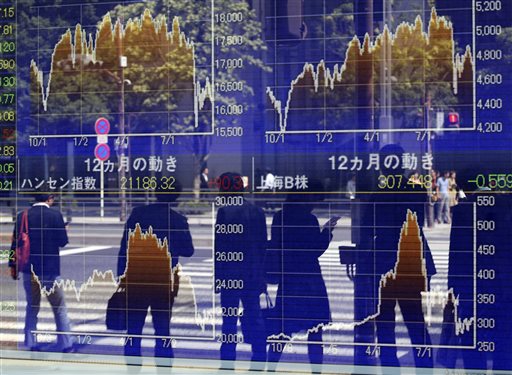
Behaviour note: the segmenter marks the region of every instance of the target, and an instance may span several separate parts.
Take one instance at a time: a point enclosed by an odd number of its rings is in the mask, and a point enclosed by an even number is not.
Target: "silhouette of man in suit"
[[[402,228],[410,210],[416,216],[422,241],[423,259],[426,265],[427,281],[436,273],[432,255],[422,230],[424,219],[424,208],[427,196],[424,187],[407,178],[401,168],[394,169],[386,167],[382,162],[387,157],[397,157],[397,160],[402,160],[403,148],[395,144],[390,144],[383,147],[380,152],[380,175],[384,177],[391,176],[403,176],[402,183],[378,188],[377,193],[361,194],[362,206],[360,237],[356,260],[355,294],[354,311],[356,322],[360,322],[378,313],[376,318],[356,327],[354,331],[356,343],[367,342],[372,345],[376,334],[378,344],[382,344],[379,357],[381,365],[399,367],[396,344],[396,325],[395,306],[399,304],[412,344],[430,346],[431,340],[427,330],[421,304],[421,288],[412,283],[404,289],[395,287],[380,291],[382,276],[393,270],[396,264]],[[369,357],[364,351],[364,345],[355,348],[356,364],[367,364]],[[432,358],[428,356],[419,357],[415,355],[415,364],[419,367],[432,367]]]
[[[307,191],[295,191],[290,193],[280,211],[276,212],[273,218],[271,232],[271,239],[267,256],[274,263],[269,267],[272,271],[272,278],[277,280],[278,287],[275,307],[270,322],[275,321],[270,330],[275,335],[283,334],[289,337],[293,334],[302,331],[308,331],[308,355],[314,373],[320,372],[323,361],[322,326],[331,323],[331,314],[326,285],[322,273],[319,259],[328,248],[333,236],[332,233],[339,217],[334,217],[321,227],[317,218],[313,211],[324,198],[323,186],[319,181],[311,180]],[[270,345],[268,352],[268,368],[274,371],[283,351],[275,350],[275,345]]]
[[[193,255],[194,249],[186,217],[176,212],[172,207],[182,189],[176,181],[174,191],[157,190],[157,202],[152,204],[134,208],[125,225],[124,233],[120,247],[117,272],[118,276],[122,276],[127,270],[127,260],[130,259],[129,240],[130,232],[136,231],[138,225],[143,233],[151,232],[162,242],[166,240],[169,252],[172,257],[171,265],[173,272],[152,267],[152,258],[156,257],[154,248],[147,248],[146,270],[136,270],[137,275],[131,277],[137,281],[132,283],[128,274],[127,291],[127,332],[130,339],[126,340],[125,347],[125,356],[141,356],[141,338],[135,335],[141,335],[148,309],[150,307],[156,336],[170,337],[170,322],[173,303],[179,287],[175,271],[180,256],[189,257]],[[169,358],[173,358],[173,350],[169,340],[156,339],[155,356]],[[173,280],[160,281],[158,273],[175,278]],[[135,259],[139,264],[143,264],[144,259]]]
[[[209,183],[209,170],[207,166],[204,166],[201,170],[201,172],[199,176],[200,178],[200,185],[201,197],[203,198],[207,198],[208,194],[206,193],[210,190]]]
[[[512,343],[512,325],[509,312],[512,308],[512,293],[510,293],[512,261],[510,246],[512,239],[512,201],[509,192],[502,193],[486,188],[467,194],[467,201],[459,203],[453,210],[453,219],[450,237],[448,288],[452,288],[459,301],[457,309],[459,319],[490,318],[494,323],[493,329],[477,329],[475,336],[475,320],[469,331],[459,336],[461,346],[474,346],[474,337],[480,342],[493,342],[493,350],[461,350],[465,368],[488,369],[488,360],[492,361],[492,369],[506,371],[512,369],[512,358],[510,354]],[[495,278],[491,280],[479,279],[477,285],[477,293],[484,296],[477,306],[477,316],[475,317],[474,299],[476,298],[474,287],[475,269],[494,270]],[[494,230],[475,230],[478,221],[494,223]],[[493,296],[492,303],[486,303],[486,296]],[[456,355],[451,355],[450,359],[455,366]],[[477,248],[476,258],[472,253]],[[455,328],[451,324],[452,334]],[[480,167],[479,172],[486,169]]]
[[[23,284],[27,300],[24,332],[25,336],[25,345],[32,350],[39,350],[33,333],[37,328],[38,316],[41,298],[41,289],[45,290],[53,311],[56,323],[56,330],[64,333],[58,335],[58,345],[63,352],[69,352],[73,350],[73,338],[65,332],[70,332],[70,322],[68,317],[63,288],[55,285],[61,280],[60,276],[61,270],[59,249],[68,243],[68,238],[62,214],[58,211],[51,208],[54,202],[54,196],[47,193],[36,193],[35,202],[28,210],[28,229],[30,241],[30,262],[22,269],[18,269],[14,258],[9,263],[12,277],[17,279],[20,272],[22,274]],[[13,233],[12,252],[16,249],[17,244],[18,232],[21,227],[23,212],[17,214],[16,224]]]
[[[233,201],[219,209],[217,214],[215,238],[215,253],[224,255],[216,256],[215,268],[216,292],[220,293],[220,297],[223,314],[222,334],[224,339],[221,345],[221,360],[236,360],[236,346],[237,324],[241,303],[243,307],[242,329],[245,337],[252,346],[252,361],[266,362],[266,338],[264,322],[261,313],[259,297],[266,289],[263,266],[267,239],[267,234],[265,218],[263,211],[243,198],[244,187],[242,177],[236,173],[225,173],[219,177],[219,189],[221,196],[239,199],[235,202]],[[238,261],[228,261],[234,257]]]

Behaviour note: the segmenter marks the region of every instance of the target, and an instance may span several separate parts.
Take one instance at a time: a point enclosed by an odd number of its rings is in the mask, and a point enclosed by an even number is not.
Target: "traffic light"
[[[459,128],[460,124],[460,122],[459,113],[455,112],[450,112],[448,115],[448,127],[451,128]]]

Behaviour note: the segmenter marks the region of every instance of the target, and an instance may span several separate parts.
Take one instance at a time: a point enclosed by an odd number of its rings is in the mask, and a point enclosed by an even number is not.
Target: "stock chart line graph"
[[[193,41],[185,35],[179,17],[153,16],[147,8],[139,17],[124,21],[120,18],[114,21],[109,13],[103,16],[95,31],[88,32],[86,27],[78,23],[61,35],[49,57],[51,63],[46,69],[40,61],[42,53],[38,51],[38,57],[30,62],[31,127],[29,132],[32,137],[42,136],[55,138],[84,137],[94,137],[93,119],[102,116],[109,118],[114,125],[111,136],[156,136],[171,135],[176,136],[211,135],[214,131],[214,50],[211,46],[212,67],[197,66],[197,48]],[[212,22],[212,44],[215,30]],[[147,129],[147,122],[152,124],[151,129]]]
[[[467,318],[461,318],[458,313],[459,298],[453,288],[447,291],[435,290],[428,290],[427,271],[426,263],[423,253],[423,243],[416,213],[408,210],[406,219],[401,229],[398,245],[397,260],[393,269],[381,276],[378,291],[376,312],[359,321],[322,323],[310,328],[307,331],[292,335],[281,333],[268,336],[268,341],[272,343],[285,343],[337,345],[344,343],[335,341],[312,342],[308,341],[309,333],[328,332],[336,334],[342,331],[351,331],[355,328],[375,321],[382,313],[381,308],[384,300],[395,301],[402,299],[410,301],[415,300],[426,307],[426,314],[425,321],[427,325],[431,326],[433,319],[432,309],[437,306],[443,308],[450,301],[454,304],[453,321],[453,330],[455,335],[459,336],[475,332],[476,311],[474,311],[475,316]],[[463,346],[438,345],[426,344],[396,344],[377,343],[382,346],[453,348],[466,348]],[[349,345],[356,345],[369,346],[368,342],[362,343],[354,342]]]
[[[129,246],[126,270],[120,278],[120,283],[126,285],[129,290],[130,285],[147,284],[152,285],[155,289],[148,293],[155,293],[154,298],[158,298],[158,293],[168,293],[169,289],[173,293],[180,294],[174,282],[178,280],[181,288],[181,282],[185,285],[192,283],[190,277],[180,277],[181,268],[179,266],[171,267],[171,256],[168,250],[168,241],[166,237],[162,242],[153,232],[150,226],[148,232],[144,233],[138,223],[134,230],[129,233]],[[214,318],[211,314],[199,312],[194,289],[192,285],[191,293],[191,301],[193,305],[193,314],[197,325],[204,331],[206,325],[214,326]],[[148,254],[148,249],[154,249]]]
[[[123,364],[129,362],[216,370],[225,364],[237,371],[280,368],[283,372],[401,372],[456,371],[512,372],[512,310],[510,245],[512,238],[511,106],[506,106],[512,87],[512,0],[165,0],[6,0],[0,7],[2,41],[0,45],[0,189],[1,263],[0,348],[8,359],[49,359]],[[43,236],[31,235],[33,272],[14,277],[22,264],[19,216],[24,211]],[[53,228],[42,227],[32,215],[34,204],[61,214],[68,242],[57,246]],[[125,331],[110,325],[115,297],[126,292],[118,311],[121,320],[128,317]],[[55,299],[65,302],[65,327],[57,316]],[[46,256],[56,265],[51,275]],[[175,355],[163,355],[162,347]]]
[[[422,292],[422,295],[426,301],[427,308],[426,319],[427,324],[431,325],[433,318],[433,312],[432,314],[433,307],[438,306],[445,307],[447,303],[452,302],[454,306],[455,333],[457,336],[470,331],[475,322],[475,317],[461,319],[459,316],[458,309],[460,302],[453,288],[451,288],[447,291],[438,290],[433,290],[426,292]]]
[[[416,118],[425,108],[439,113],[450,111],[460,112],[465,121],[458,128],[445,130],[476,130],[476,64],[474,56],[475,45],[459,46],[456,39],[456,26],[447,18],[438,14],[433,7],[429,19],[424,21],[419,14],[413,22],[402,21],[393,31],[386,23],[378,35],[372,37],[367,33],[362,41],[355,35],[348,44],[343,61],[332,66],[324,58],[317,63],[305,62],[300,73],[288,83],[275,82],[275,87],[266,87],[267,114],[274,129],[267,129],[267,134],[360,133],[371,131],[394,132],[428,131],[437,126],[430,121]],[[357,111],[372,110],[375,120],[383,116],[386,110],[392,111],[393,123],[391,127],[380,127],[375,124],[351,125],[358,123]],[[358,90],[367,85],[368,81],[374,94],[373,103],[366,103],[364,108],[357,102]],[[387,90],[388,99],[383,98],[383,91]]]
[[[179,264],[171,268],[171,255],[169,254],[167,238],[159,239],[150,226],[148,232],[143,232],[139,224],[129,232],[128,242],[129,244],[125,272],[117,278],[112,270],[103,271],[94,270],[92,275],[84,282],[78,285],[77,281],[68,279],[57,279],[51,287],[44,286],[35,273],[33,273],[33,278],[40,288],[42,297],[53,294],[56,288],[61,288],[68,296],[71,292],[77,303],[83,302],[87,303],[92,298],[98,299],[102,295],[103,308],[100,312],[105,313],[107,299],[116,291],[119,286],[125,286],[128,290],[131,286],[136,291],[138,285],[151,285],[151,290],[144,289],[144,296],[147,297],[148,292],[154,299],[168,292],[177,293],[172,307],[173,319],[191,321],[199,329],[201,334],[198,338],[211,339],[214,334],[216,321],[214,300],[210,304],[211,308],[201,309],[198,302],[195,288],[190,275],[189,277]],[[83,331],[61,332],[39,330],[33,333],[38,334],[78,334],[94,336],[125,337],[126,334]],[[177,339],[194,337],[173,334],[172,338]],[[153,338],[157,336],[143,334],[144,338]],[[173,283],[179,279],[179,287]],[[131,297],[136,298],[137,292]],[[208,334],[205,338],[203,334]]]
[[[37,275],[33,271],[33,277],[35,281],[39,286],[41,290],[41,295],[48,296],[54,293],[57,288],[63,289],[65,291],[72,291],[77,301],[80,301],[83,294],[90,289],[93,290],[94,286],[104,283],[112,285],[114,291],[118,284],[114,272],[110,270],[104,272],[96,270],[94,270],[93,274],[83,283],[78,286],[76,280],[72,280],[66,279],[56,280],[50,288],[45,287]]]

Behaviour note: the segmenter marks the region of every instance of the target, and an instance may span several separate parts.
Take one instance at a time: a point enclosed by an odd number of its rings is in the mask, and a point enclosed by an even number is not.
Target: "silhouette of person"
[[[203,198],[207,198],[207,193],[210,189],[209,184],[209,178],[208,173],[209,175],[209,170],[207,166],[205,166],[201,169],[200,178],[200,185],[201,197]]]
[[[346,191],[345,195],[348,199],[352,200],[356,199],[356,174],[354,173],[350,175],[348,181],[346,185]]]
[[[319,258],[327,249],[332,238],[332,232],[337,220],[331,220],[321,229],[317,218],[312,212],[318,202],[323,200],[322,185],[317,181],[312,180],[309,185],[307,192],[293,192],[289,194],[281,210],[275,213],[272,223],[271,236],[268,252],[268,256],[279,265],[274,264],[272,268],[276,274],[271,277],[278,280],[278,288],[276,302],[272,318],[272,325],[273,334],[286,341],[292,334],[302,331],[308,330],[308,352],[310,363],[314,365],[322,364],[323,360],[322,330],[320,325],[327,324],[331,321],[329,301],[326,286],[320,269]],[[274,370],[282,354],[282,350],[277,350],[278,346],[270,344],[268,354],[268,370]]]
[[[266,287],[263,267],[267,240],[267,233],[265,216],[261,208],[257,207],[246,200],[243,196],[244,188],[242,177],[239,173],[224,173],[219,178],[219,191],[227,204],[219,208],[215,227],[215,291],[220,294],[220,300],[223,312],[222,319],[222,335],[223,339],[220,351],[220,357],[222,361],[232,361],[236,360],[237,330],[237,322],[240,315],[244,337],[252,346],[252,367],[258,368],[257,362],[265,363],[266,355],[266,342],[265,327],[261,312],[259,296],[266,291]],[[240,302],[243,307],[243,318],[240,308]],[[229,365],[223,362],[223,367]]]
[[[450,211],[450,189],[451,187],[450,172],[446,171],[437,180],[437,185],[439,192],[440,206],[437,219],[438,223],[450,223],[451,221],[450,216],[451,218]]]
[[[52,307],[58,332],[71,332],[65,301],[64,289],[55,285],[61,280],[61,269],[59,249],[68,243],[68,239],[64,221],[61,212],[51,208],[54,202],[54,196],[48,193],[40,192],[35,195],[35,203],[28,210],[28,229],[30,241],[30,262],[22,269],[18,269],[15,259],[10,259],[9,266],[11,270],[11,274],[14,279],[18,279],[18,273],[22,272],[23,285],[27,300],[24,331],[25,337],[25,345],[35,351],[39,350],[33,334],[37,327],[38,315],[40,308],[41,290],[45,289],[47,293],[47,298]],[[65,334],[58,334],[58,345],[63,352],[70,352],[74,350],[72,335]],[[24,211],[17,214],[16,224],[13,233],[12,251],[16,250],[19,228],[20,230]]]
[[[141,338],[136,335],[141,335],[149,307],[151,311],[155,336],[170,337],[170,322],[174,298],[177,294],[179,285],[176,269],[180,256],[189,257],[193,255],[194,249],[188,223],[186,217],[176,212],[172,207],[181,191],[181,186],[176,180],[173,191],[157,189],[156,194],[157,202],[152,204],[134,208],[125,225],[124,232],[120,246],[117,271],[121,283],[125,283],[127,294],[127,338],[124,350],[126,356],[141,356]],[[167,265],[172,270],[162,268],[163,260],[157,251],[156,246],[138,246],[136,255],[130,252],[130,245],[137,246],[136,242],[128,242],[132,233],[138,234],[142,233],[155,235],[162,245],[166,245],[172,258]],[[169,340],[158,338],[155,341],[155,356],[173,358],[173,350]],[[128,262],[136,266],[128,270]],[[138,238],[132,237],[134,241]]]
[[[421,301],[421,294],[426,284],[411,283],[407,285],[394,285],[387,288],[381,288],[381,281],[384,275],[395,269],[402,228],[407,219],[409,210],[416,215],[416,220],[420,229],[419,233],[422,239],[423,258],[426,264],[427,284],[436,271],[431,252],[422,230],[424,219],[424,208],[427,196],[424,187],[420,184],[415,184],[406,178],[401,168],[395,169],[386,168],[382,163],[380,167],[380,176],[403,176],[403,184],[396,183],[391,188],[384,184],[381,193],[373,193],[361,198],[364,202],[362,209],[360,237],[356,259],[356,269],[354,301],[355,322],[361,322],[376,314],[376,318],[355,327],[355,342],[374,344],[376,334],[378,344],[384,344],[380,349],[380,363],[385,366],[400,366],[397,355],[395,330],[396,326],[395,305],[399,306],[412,343],[419,345],[431,345],[431,339],[426,327]],[[391,156],[402,160],[404,150],[399,145],[391,144],[383,147],[380,152],[380,162]],[[355,350],[356,364],[368,364],[369,360],[368,355],[361,350],[366,346],[357,346]],[[414,355],[416,367],[432,367],[432,358],[427,356]],[[423,275],[409,275],[409,277],[417,277]],[[381,177],[379,183],[386,180]]]
[[[266,168],[265,170],[265,174],[263,182],[263,186],[265,191],[269,191],[270,192],[274,191],[275,187],[275,177],[270,168]]]
[[[509,312],[512,308],[512,293],[510,293],[512,261],[510,254],[510,246],[512,239],[512,201],[509,194],[503,194],[486,188],[467,195],[467,199],[453,208],[453,218],[450,239],[448,282],[448,288],[453,288],[454,294],[458,297],[457,314],[459,319],[485,318],[493,320],[494,324],[491,329],[478,328],[475,336],[475,320],[469,331],[456,337],[461,346],[475,346],[474,337],[480,343],[492,343],[492,350],[481,347],[476,350],[461,350],[465,368],[478,369],[488,369],[488,360],[492,360],[492,369],[508,371],[512,368],[512,358],[509,351],[512,346],[512,325]],[[477,279],[477,296],[474,289],[475,270],[494,270],[495,279]],[[494,230],[476,230],[477,221],[494,222]],[[450,356],[451,366],[455,366],[456,354]],[[476,317],[474,301],[479,295],[483,296],[477,302]],[[472,252],[477,251],[476,258]]]

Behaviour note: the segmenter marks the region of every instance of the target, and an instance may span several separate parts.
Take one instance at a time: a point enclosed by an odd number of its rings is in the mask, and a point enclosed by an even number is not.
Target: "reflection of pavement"
[[[435,228],[425,228],[424,232],[429,244],[437,270],[437,274],[432,277],[431,284],[431,289],[437,289],[446,290],[447,286],[448,268],[449,246],[449,241],[451,225],[447,224],[436,224]]]
[[[220,344],[213,337],[211,322],[214,321],[216,333],[221,332],[220,315],[212,316],[212,296],[218,305],[218,298],[212,294],[213,275],[211,218],[209,223],[190,221],[192,234],[197,247],[195,255],[189,259],[183,259],[183,273],[189,277],[190,282],[183,281],[174,307],[170,333],[176,338],[175,356],[179,357],[192,358],[199,356],[203,358],[218,358]],[[79,352],[90,353],[121,354],[123,349],[122,337],[109,337],[104,325],[106,304],[115,288],[111,280],[98,280],[78,301],[73,290],[68,291],[66,295],[73,330],[82,343]],[[122,231],[122,225],[92,225],[81,226],[73,224],[72,232],[73,244],[64,250],[70,253],[62,258],[63,277],[86,280],[94,269],[102,270],[115,269],[119,242]],[[345,267],[339,263],[338,246],[349,241],[350,220],[344,218],[340,221],[332,245],[320,259],[323,275],[326,283],[334,322],[353,322],[353,285],[347,276]],[[10,280],[5,272],[7,267],[3,264],[0,276],[0,295],[3,309],[0,322],[1,340],[3,345],[14,342],[21,346],[23,341],[23,326],[24,296],[21,284]],[[425,229],[436,265],[438,273],[432,280],[432,287],[446,289],[449,229],[449,225],[438,225],[432,229]],[[348,329],[336,332],[329,331],[324,334],[326,363],[353,363],[353,349],[349,346],[353,341],[353,331]],[[282,361],[307,361],[307,345],[294,343],[292,347],[286,347]],[[38,330],[55,331],[53,315],[47,301],[43,299]],[[400,323],[397,327],[397,343],[408,345],[407,330]],[[143,340],[143,354],[153,355],[154,339]],[[249,346],[241,343],[238,348],[240,359],[250,359]],[[144,334],[153,335],[151,315],[148,314]],[[439,342],[439,326],[432,326],[431,331],[433,342]],[[98,242],[111,244],[95,250],[83,251]],[[408,363],[412,363],[408,348],[398,351],[402,357],[406,356]],[[103,332],[107,337],[87,337],[86,332]],[[55,338],[51,335],[40,335],[39,340],[52,342]],[[2,226],[4,236],[6,230],[12,231],[12,225]],[[319,220],[322,225],[329,217],[322,215]],[[441,316],[438,312],[433,319],[441,320]],[[196,315],[194,296],[198,306]],[[98,239],[98,233],[102,233],[103,239]],[[2,241],[2,246],[6,249],[6,242]],[[10,311],[12,305],[16,311]],[[200,324],[205,326],[204,332]]]

